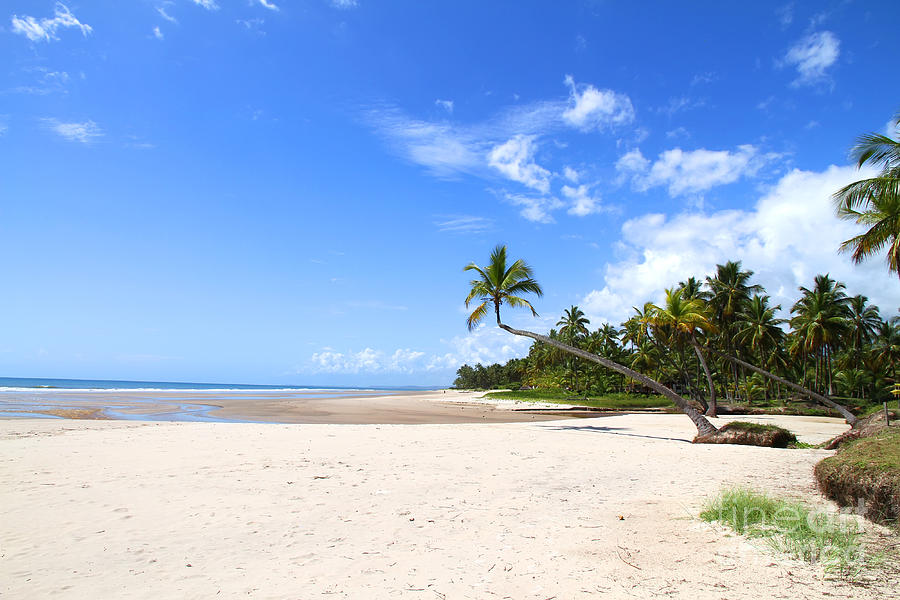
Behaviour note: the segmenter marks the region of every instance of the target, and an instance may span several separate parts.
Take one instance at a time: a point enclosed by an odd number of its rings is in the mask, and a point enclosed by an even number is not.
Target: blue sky
[[[571,303],[582,306],[595,324],[626,319],[634,305],[659,298],[663,289],[691,275],[706,276],[718,262],[738,258],[784,307],[820,272],[828,272],[894,315],[900,305],[900,287],[878,259],[858,268],[834,250],[854,229],[832,217],[830,192],[859,176],[848,162],[848,148],[862,131],[883,131],[900,105],[900,84],[893,74],[900,44],[895,28],[900,12],[896,2],[725,3],[525,2],[376,2],[369,0],[135,0],[118,2],[11,0],[0,15],[0,236],[5,286],[0,297],[0,375],[23,376],[314,384],[447,385],[461,362],[493,362],[525,353],[528,343],[487,326],[470,335],[465,328],[466,262],[483,262],[497,241],[531,263],[547,294],[537,304],[541,319],[510,312],[511,323],[546,330]]]

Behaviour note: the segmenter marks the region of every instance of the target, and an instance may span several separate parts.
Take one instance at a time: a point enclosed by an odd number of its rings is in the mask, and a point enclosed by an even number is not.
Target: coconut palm
[[[794,304],[791,311],[796,316],[791,319],[791,325],[804,340],[804,351],[816,360],[816,390],[825,387],[830,395],[831,379],[831,364],[833,353],[840,345],[850,327],[849,319],[850,313],[848,306],[850,300],[844,291],[844,284],[833,280],[827,275],[816,275],[814,288],[810,289],[801,286],[802,297]]]
[[[840,247],[840,252],[850,252],[854,262],[859,263],[886,250],[886,258],[889,270],[900,276],[900,141],[882,134],[868,133],[859,137],[851,155],[856,161],[858,169],[868,164],[882,169],[877,176],[861,180],[847,185],[834,194],[833,198],[838,218],[851,220],[867,228],[865,232],[843,242]],[[892,120],[895,131],[900,130],[900,112]]]
[[[740,261],[729,261],[722,265],[717,265],[716,275],[712,277],[707,277],[706,282],[710,289],[709,302],[713,312],[713,320],[720,332],[719,340],[723,351],[728,355],[737,356],[741,354],[739,345],[736,345],[735,328],[739,313],[744,309],[749,301],[751,294],[763,292],[761,285],[749,283],[754,271],[742,270]],[[734,395],[738,396],[738,373],[736,365],[732,364],[733,391]]]
[[[530,338],[605,367],[633,379],[665,396],[692,420],[701,436],[713,435],[718,430],[685,399],[667,387],[640,373],[618,363],[537,333],[513,328],[501,322],[500,307],[504,302],[513,307],[527,307],[536,316],[536,312],[530,303],[517,294],[530,293],[542,296],[542,290],[534,277],[531,269],[522,259],[507,265],[507,246],[497,245],[491,253],[489,263],[481,268],[473,262],[465,267],[465,271],[475,270],[480,277],[472,280],[466,300],[467,307],[474,301],[480,302],[466,320],[470,331],[488,314],[492,303],[498,326],[511,334]]]
[[[848,305],[849,311],[849,322],[851,333],[851,343],[857,363],[859,362],[864,346],[872,340],[881,323],[878,307],[868,304],[868,298],[862,294],[850,298]]]
[[[740,344],[748,348],[757,357],[758,363],[763,366],[768,366],[767,355],[771,356],[772,351],[780,346],[785,336],[784,330],[780,326],[787,321],[775,316],[781,309],[780,305],[769,307],[769,296],[765,295],[754,294],[745,308],[740,314],[737,325],[736,338]],[[768,384],[766,384],[766,395],[768,395]]]
[[[500,325],[500,307],[504,302],[513,307],[528,307],[534,316],[539,316],[528,300],[522,298],[520,294],[532,293],[539,297],[544,294],[540,286],[534,279],[531,267],[521,260],[514,261],[511,265],[507,265],[507,249],[505,245],[497,245],[491,252],[489,264],[484,269],[473,262],[465,267],[463,271],[476,271],[479,277],[470,281],[470,291],[465,301],[466,309],[474,300],[479,303],[467,319],[467,326],[470,331],[487,315],[489,310],[493,307],[498,325]]]
[[[699,298],[684,298],[685,286],[677,289],[669,289],[665,291],[666,300],[664,306],[654,306],[650,318],[652,324],[658,328],[664,328],[668,330],[676,344],[683,348],[684,343],[690,343],[704,371],[708,382],[709,402],[706,408],[706,415],[715,418],[717,409],[714,383],[709,368],[696,337],[698,333],[702,334],[713,331],[714,327],[709,317],[705,303]],[[686,362],[682,354],[682,366]]]
[[[560,328],[560,335],[565,342],[572,346],[578,346],[579,341],[589,334],[587,326],[590,322],[583,311],[573,304],[570,308],[565,309],[563,317],[556,323]],[[571,356],[568,362],[570,372],[572,372],[574,377],[573,388],[577,391],[578,387],[577,382],[577,362]]]

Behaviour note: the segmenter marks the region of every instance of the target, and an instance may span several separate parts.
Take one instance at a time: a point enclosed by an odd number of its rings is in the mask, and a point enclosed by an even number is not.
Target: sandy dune
[[[501,598],[583,598],[607,591],[612,597],[729,599],[754,598],[889,597],[896,583],[875,582],[865,587],[823,579],[818,568],[791,561],[696,520],[702,499],[731,482],[818,502],[811,473],[815,462],[830,452],[689,444],[693,426],[682,415],[629,415],[592,419],[508,424],[376,425],[303,425],[11,420],[0,422],[0,595],[11,598],[408,598],[412,599]],[[814,441],[845,429],[837,420],[783,417],[774,419]]]

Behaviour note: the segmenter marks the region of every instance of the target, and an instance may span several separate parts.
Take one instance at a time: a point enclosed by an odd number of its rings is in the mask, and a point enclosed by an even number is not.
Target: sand
[[[689,444],[694,428],[683,415],[626,415],[592,419],[502,424],[369,425],[182,423],[147,423],[118,421],[0,420],[0,595],[11,598],[408,598],[412,599],[501,598],[530,599],[608,597],[726,599],[759,598],[886,598],[897,593],[890,575],[862,586],[823,578],[821,568],[794,561],[695,518],[703,500],[727,484],[743,484],[828,506],[815,491],[811,468],[829,451]],[[764,418],[788,427],[810,442],[823,439],[847,428],[834,418]]]

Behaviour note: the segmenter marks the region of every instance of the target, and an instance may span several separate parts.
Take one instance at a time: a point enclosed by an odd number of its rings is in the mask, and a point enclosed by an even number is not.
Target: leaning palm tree
[[[493,308],[498,326],[511,334],[530,338],[605,367],[635,380],[665,396],[692,420],[701,436],[713,435],[718,430],[686,400],[669,388],[650,378],[618,363],[537,333],[512,328],[501,321],[500,308],[504,302],[513,307],[524,307],[530,309],[533,315],[537,314],[530,302],[520,296],[525,293],[533,293],[538,296],[542,295],[542,289],[534,278],[532,269],[521,259],[508,264],[506,246],[498,245],[491,252],[489,264],[482,267],[473,262],[465,267],[464,271],[475,271],[479,276],[470,281],[470,291],[466,299],[467,308],[473,303],[478,303],[466,321],[471,331]]]
[[[851,183],[832,195],[838,217],[845,220],[851,220],[867,228],[865,232],[841,243],[840,252],[850,252],[853,260],[857,264],[886,250],[888,269],[900,276],[900,141],[882,134],[868,133],[859,137],[851,153],[859,169],[868,164],[880,168],[881,172],[877,176]],[[896,130],[900,130],[900,112],[891,121]]]

